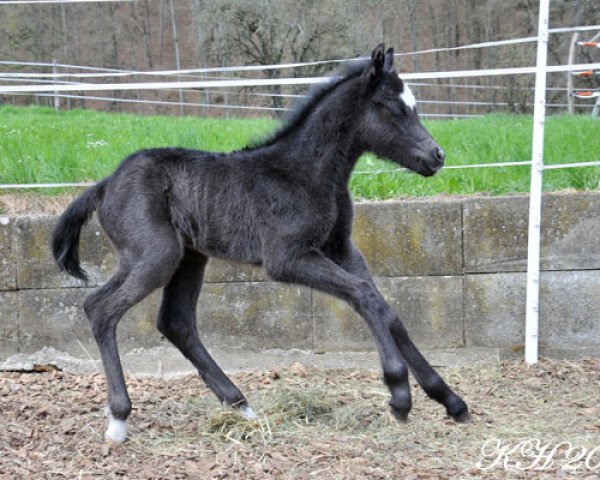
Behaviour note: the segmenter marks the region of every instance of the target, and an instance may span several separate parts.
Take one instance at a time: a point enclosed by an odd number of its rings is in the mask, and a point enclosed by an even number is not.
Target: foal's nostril
[[[445,154],[443,150],[442,149],[438,147],[436,151],[436,155],[437,159],[441,162],[443,162],[445,158]]]

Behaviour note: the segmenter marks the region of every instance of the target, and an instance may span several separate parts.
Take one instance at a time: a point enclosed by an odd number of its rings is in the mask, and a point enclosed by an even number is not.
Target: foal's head
[[[382,43],[373,50],[371,59],[363,73],[364,93],[365,103],[361,123],[358,129],[359,140],[365,149],[425,176],[432,176],[444,165],[444,152],[421,123],[416,108],[416,101],[408,85],[403,82],[393,68],[393,49],[385,50]]]

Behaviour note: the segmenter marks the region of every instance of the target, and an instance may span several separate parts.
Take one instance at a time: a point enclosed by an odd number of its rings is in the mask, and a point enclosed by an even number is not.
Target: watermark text
[[[600,473],[600,445],[593,447],[587,447],[579,445],[575,445],[569,441],[553,442],[545,442],[537,438],[509,441],[498,438],[493,438],[486,441],[482,446],[480,452],[481,458],[477,464],[477,468],[483,471],[487,471],[495,469],[514,470],[524,471],[529,470],[541,471],[559,468],[564,471],[573,473],[587,471]]]

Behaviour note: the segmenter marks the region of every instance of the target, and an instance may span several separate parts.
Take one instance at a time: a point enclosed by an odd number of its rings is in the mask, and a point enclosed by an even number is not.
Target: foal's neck
[[[285,157],[300,171],[309,175],[312,180],[317,183],[335,184],[341,186],[347,187],[352,171],[359,157],[363,152],[355,141],[357,120],[360,107],[357,103],[358,93],[358,86],[352,81],[340,84],[335,88],[317,105],[310,111],[302,125],[285,140]]]

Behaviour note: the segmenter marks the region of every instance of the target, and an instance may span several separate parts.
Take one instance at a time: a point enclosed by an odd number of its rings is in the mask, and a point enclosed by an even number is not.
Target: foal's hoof
[[[452,405],[447,406],[447,414],[453,418],[456,422],[461,423],[468,423],[471,419],[470,413],[469,413],[467,405],[463,400],[458,397],[456,397],[452,403]]]
[[[112,444],[121,444],[126,441],[127,427],[127,421],[118,419],[113,416],[108,407],[106,413],[108,420],[108,427],[105,433],[105,439],[107,443]]]
[[[465,410],[465,411],[457,415],[453,416],[453,419],[458,423],[468,423],[470,422],[472,418],[468,410]]]
[[[256,420],[258,417],[256,413],[254,412],[250,406],[246,404],[247,405],[242,405],[239,409],[241,414],[248,420]]]
[[[399,423],[404,423],[402,424],[408,423],[408,416],[410,409],[403,408],[399,408],[395,406],[390,403],[390,408],[391,412],[394,417]]]
[[[126,436],[126,426],[123,421],[123,425],[116,426],[113,424],[109,425],[109,427],[105,433],[105,441],[110,444],[121,444],[125,442],[127,437]]]
[[[110,445],[116,445],[123,444],[126,440],[126,431],[119,431],[117,432],[113,431],[109,428],[105,433],[105,441]]]

